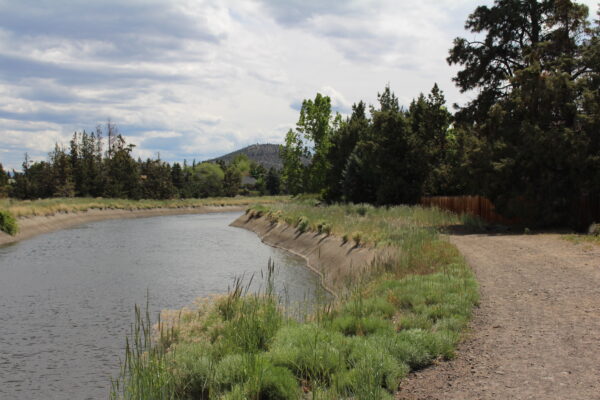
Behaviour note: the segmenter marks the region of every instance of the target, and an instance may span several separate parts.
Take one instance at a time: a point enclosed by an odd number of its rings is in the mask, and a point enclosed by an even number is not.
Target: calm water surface
[[[179,308],[191,304],[195,298],[226,291],[236,276],[255,274],[254,290],[260,285],[260,271],[265,270],[270,257],[277,266],[276,286],[281,296],[291,301],[314,297],[318,286],[318,278],[305,268],[304,260],[262,244],[254,233],[228,226],[240,213],[172,216],[98,222],[40,236],[0,248],[0,399],[107,399],[111,379],[117,372],[126,334],[133,320],[134,304],[146,304],[146,292],[150,293],[149,303],[154,315],[160,309]]]

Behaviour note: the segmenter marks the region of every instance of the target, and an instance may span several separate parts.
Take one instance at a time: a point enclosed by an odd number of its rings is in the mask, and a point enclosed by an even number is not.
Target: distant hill
[[[208,161],[215,162],[222,160],[228,163],[232,161],[237,156],[244,153],[249,159],[261,165],[267,169],[274,167],[277,169],[281,169],[283,165],[279,153],[279,145],[275,144],[254,144],[233,152],[221,156]]]

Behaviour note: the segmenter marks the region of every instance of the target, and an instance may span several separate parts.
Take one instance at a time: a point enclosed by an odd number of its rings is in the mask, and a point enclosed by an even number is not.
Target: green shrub
[[[309,227],[309,222],[307,218],[302,216],[298,219],[297,224],[296,226],[298,231],[301,233],[303,233],[307,231]]]
[[[222,390],[229,391],[224,398],[265,399],[279,399],[283,400],[299,398],[299,386],[292,372],[285,368],[275,366],[262,354],[236,354],[225,357],[219,364],[216,371],[216,380]]]
[[[298,383],[292,372],[285,368],[270,365],[266,365],[261,369],[256,371],[245,385],[246,398],[253,399],[278,400],[292,400],[300,398],[300,392]]]
[[[208,355],[207,347],[206,343],[181,343],[176,345],[172,353],[173,355],[171,370],[174,376],[177,392],[184,397],[197,398],[204,398],[207,394],[213,380],[214,372],[214,365]]]
[[[397,388],[400,380],[408,374],[409,370],[408,365],[403,362],[399,362],[390,354],[385,346],[381,346],[380,340],[370,340],[370,338],[354,338],[351,343],[351,348],[348,360],[348,365],[352,368],[351,377],[354,375],[354,379],[349,379],[361,385],[369,385],[373,387],[382,387],[394,392]]]
[[[0,210],[0,230],[12,236],[16,235],[18,231],[18,227],[17,222],[10,212],[6,211]]]
[[[361,336],[367,336],[376,333],[393,332],[393,327],[391,322],[377,317],[358,317],[351,315],[344,315],[334,319],[332,323],[333,328],[347,336],[352,336],[356,335]]]
[[[350,314],[357,317],[370,316],[377,316],[385,318],[390,318],[395,314],[396,310],[393,304],[392,304],[384,298],[380,297],[362,298],[362,296],[358,296],[344,305],[342,309],[344,313]]]
[[[344,354],[345,338],[339,333],[329,331],[313,324],[290,326],[283,327],[277,334],[272,344],[269,354],[275,365],[285,367],[292,371],[300,378],[316,379],[320,381],[329,381],[333,373],[342,369],[344,365]]]
[[[219,362],[215,369],[215,383],[223,390],[232,390],[234,386],[244,383],[248,378],[248,368],[246,358],[249,356],[237,353],[233,353],[226,356]]]

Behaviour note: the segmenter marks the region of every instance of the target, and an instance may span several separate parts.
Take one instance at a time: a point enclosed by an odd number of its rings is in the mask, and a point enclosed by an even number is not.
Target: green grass
[[[299,321],[289,318],[272,291],[271,279],[273,268],[270,264],[265,293],[250,296],[239,279],[230,294],[201,302],[195,307],[164,315],[158,331],[163,333],[149,346],[138,339],[139,349],[129,350],[125,367],[114,385],[112,398],[135,399],[303,399],[373,399],[392,398],[402,379],[411,370],[425,367],[437,359],[451,359],[478,298],[478,290],[473,275],[456,249],[439,235],[440,226],[459,223],[458,217],[438,210],[415,207],[376,208],[366,205],[314,206],[314,199],[301,202],[254,206],[247,211],[250,217],[264,217],[293,225],[300,231],[330,232],[348,238],[358,245],[385,250],[387,257],[377,258],[366,274],[348,283],[335,304],[318,307],[316,313]]]
[[[0,209],[0,230],[10,235],[15,236],[18,231],[18,227],[17,222],[12,213],[8,211],[4,211]]]
[[[596,235],[576,234],[571,234],[567,235],[563,235],[562,238],[577,244],[586,243],[598,245],[600,245],[600,236]]]
[[[296,227],[301,224],[304,229],[319,232],[319,225],[327,225],[329,233],[341,237],[345,235],[355,242],[357,238],[360,243],[373,246],[395,245],[412,236],[413,231],[429,228],[435,230],[439,227],[458,224],[462,224],[461,218],[454,214],[435,208],[428,208],[417,206],[376,207],[364,204],[347,204],[327,206],[316,206],[313,199],[308,200],[252,206],[249,211],[251,215],[264,214]]]
[[[147,200],[112,199],[108,198],[58,198],[30,200],[0,199],[0,208],[8,211],[17,218],[32,216],[46,216],[64,212],[76,212],[94,209],[114,209],[139,210],[157,208],[181,208],[211,206],[247,206],[253,204],[266,204],[285,201],[289,198],[285,196],[265,196],[261,197],[233,197],[194,199]]]

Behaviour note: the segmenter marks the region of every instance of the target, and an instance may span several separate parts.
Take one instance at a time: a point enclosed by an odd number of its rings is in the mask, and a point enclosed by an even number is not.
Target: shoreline
[[[128,209],[92,209],[80,212],[75,212],[59,213],[47,216],[40,216],[22,217],[17,219],[19,231],[14,237],[0,231],[0,246],[9,244],[34,237],[38,235],[52,232],[73,227],[81,224],[106,220],[119,219],[141,218],[173,215],[200,214],[224,212],[234,212],[238,211],[243,212],[247,206],[206,206],[174,208],[159,208],[132,210]]]
[[[305,259],[307,268],[319,275],[322,287],[337,299],[339,294],[339,290],[343,288],[347,278],[351,275],[361,271],[370,265],[378,254],[374,249],[363,247],[356,247],[344,242],[339,237],[308,231],[300,233],[293,227],[286,224],[274,223],[264,217],[252,218],[245,213],[229,225],[231,226],[246,229],[257,234],[263,243],[273,247],[282,249]]]

